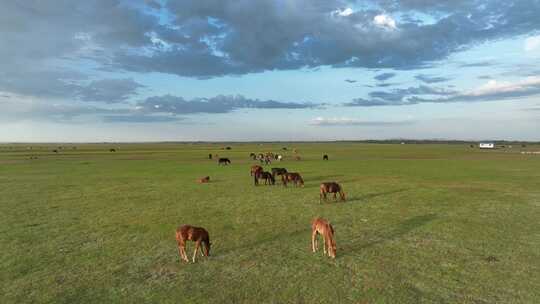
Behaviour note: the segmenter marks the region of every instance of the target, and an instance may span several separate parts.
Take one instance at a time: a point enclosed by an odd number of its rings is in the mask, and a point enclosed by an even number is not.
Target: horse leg
[[[312,233],[312,252],[314,252],[315,253],[318,246],[317,245],[317,234],[316,230],[313,230]]]
[[[200,240],[197,240],[195,245],[195,249],[192,259],[193,262],[195,262],[196,255],[200,245]]]
[[[324,234],[321,234],[323,241],[323,249],[325,256],[327,253],[327,249],[326,251],[327,245],[326,238]]]
[[[183,258],[183,256],[182,249],[183,245],[179,242],[178,243],[178,249],[180,258],[180,262]]]
[[[182,260],[187,261],[185,262],[189,262],[189,260],[187,256],[185,248],[186,248],[186,244],[184,243],[183,243],[180,248],[180,252]]]

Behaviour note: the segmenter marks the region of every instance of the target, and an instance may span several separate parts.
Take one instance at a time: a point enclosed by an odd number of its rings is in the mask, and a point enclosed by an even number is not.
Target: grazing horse
[[[257,178],[260,179],[264,179],[265,181],[265,185],[269,184],[274,185],[275,183],[275,179],[271,173],[270,172],[266,172],[262,171],[257,173]],[[257,183],[258,185],[258,180]]]
[[[274,179],[276,175],[281,175],[288,172],[287,171],[285,168],[272,168],[271,170],[272,174],[274,177]]]
[[[327,160],[326,161],[328,160],[328,155],[324,154],[326,155],[323,155],[323,160]]]
[[[204,246],[204,250],[201,250],[201,255],[209,256],[210,248],[211,244],[209,240],[209,236],[208,232],[204,228],[191,226],[192,225],[182,225],[176,229],[176,238],[179,250],[180,258],[187,262],[189,262],[186,252],[186,242],[187,240],[195,242],[195,250],[192,259],[195,263],[195,258],[201,242]]]
[[[318,248],[317,239],[317,234],[321,234],[323,241],[323,246],[324,254],[326,255],[328,251],[328,256],[335,258],[336,256],[336,245],[334,237],[334,230],[331,224],[326,220],[322,218],[318,217],[312,220],[312,251],[315,253]]]
[[[212,159],[212,154],[210,154],[212,153],[208,154],[208,159]]]
[[[322,202],[323,197],[326,202],[327,200],[327,193],[333,193],[334,199],[335,201],[337,198],[336,194],[339,193],[342,201],[345,201],[345,194],[343,190],[342,189],[341,185],[335,182],[324,182],[326,183],[321,183],[320,188],[320,202]]]
[[[288,182],[293,182],[295,186],[301,185],[299,186],[304,187],[304,182],[302,178],[299,173],[285,173],[281,175],[283,184],[286,187]]]
[[[200,183],[208,183],[210,182],[210,178],[211,177],[207,176],[206,177],[198,179],[197,181]]]
[[[231,163],[231,161],[227,158],[219,158],[218,163],[218,165],[225,164],[223,165],[227,165]]]
[[[251,167],[250,174],[252,176],[257,175],[258,172],[262,172],[263,171],[263,167],[262,167],[258,165],[254,165]]]

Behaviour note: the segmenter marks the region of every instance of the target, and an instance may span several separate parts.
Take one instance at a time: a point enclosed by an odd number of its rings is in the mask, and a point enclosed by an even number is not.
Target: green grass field
[[[0,303],[379,303],[540,303],[540,155],[523,155],[518,148],[483,151],[464,145],[400,145],[343,143],[303,144],[231,144],[232,151],[221,151],[222,144],[102,144],[68,145],[57,154],[50,151],[57,146],[47,145],[0,145]],[[304,188],[273,186],[254,187],[249,172],[249,152],[280,151],[283,146],[289,147],[285,161],[266,167],[278,166],[302,173],[306,183]],[[210,257],[188,264],[180,262],[174,237],[175,228],[182,223],[202,226],[208,230],[213,244]],[[333,260],[310,250],[310,221],[315,215],[330,219],[336,230],[337,258]],[[319,183],[333,180],[341,182],[349,200],[344,203],[319,204]],[[206,158],[209,152],[232,159],[232,165],[220,167]],[[211,184],[197,184],[194,180],[207,175],[211,177]],[[292,148],[297,148],[303,160],[291,160]],[[330,156],[329,162],[321,161],[324,153]],[[193,244],[188,244],[188,254],[192,254]],[[540,150],[537,145],[525,149]],[[108,152],[113,146],[118,152]]]

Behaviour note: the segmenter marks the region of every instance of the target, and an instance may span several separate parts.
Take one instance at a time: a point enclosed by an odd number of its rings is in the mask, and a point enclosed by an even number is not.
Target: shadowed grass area
[[[63,146],[58,153],[50,152],[59,145],[0,145],[0,303],[80,303],[139,302],[152,303],[540,303],[540,155],[520,155],[520,148],[479,151],[466,145],[390,145],[343,143],[281,144],[230,144],[233,150],[222,150],[219,144],[91,144]],[[301,173],[306,183],[304,188],[273,186],[254,186],[249,173],[249,152],[283,152],[285,161],[273,165]],[[210,258],[199,258],[195,264],[180,263],[174,237],[175,227],[186,223],[207,228],[213,244]],[[332,260],[310,250],[310,220],[316,216],[328,217],[336,230],[337,258]],[[349,201],[319,203],[318,187],[321,182],[335,180],[343,185]],[[208,152],[231,158],[231,166],[218,166],[216,160],[208,160]],[[208,175],[212,178],[210,184],[197,184],[196,179]],[[301,161],[293,160],[293,148],[298,149]],[[322,161],[322,154],[329,154],[330,161]],[[187,255],[192,254],[193,246],[190,242]]]

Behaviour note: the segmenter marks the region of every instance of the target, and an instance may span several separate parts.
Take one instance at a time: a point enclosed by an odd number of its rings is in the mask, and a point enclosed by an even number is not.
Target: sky
[[[394,139],[540,140],[540,0],[381,0],[377,1],[315,0],[148,0],[24,1],[0,0],[0,142],[267,141]]]

